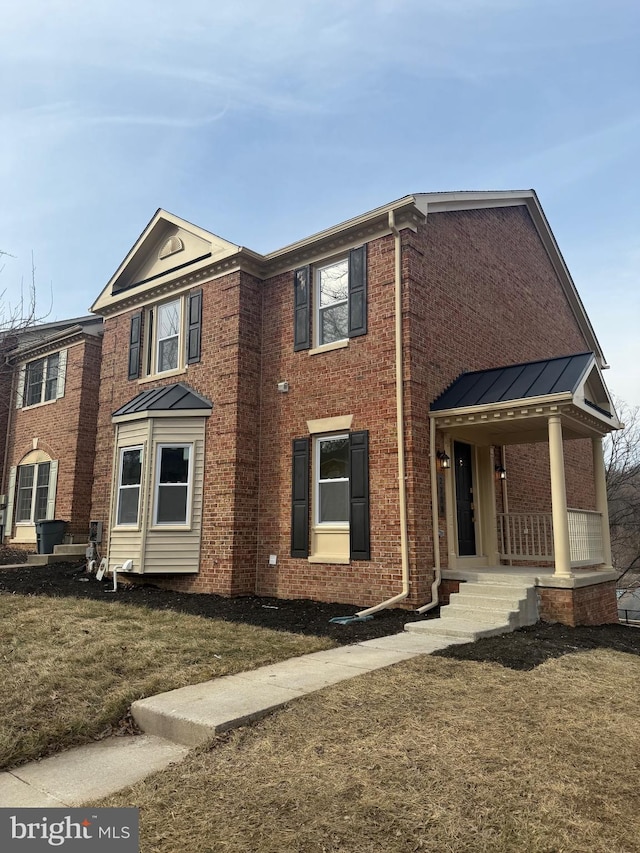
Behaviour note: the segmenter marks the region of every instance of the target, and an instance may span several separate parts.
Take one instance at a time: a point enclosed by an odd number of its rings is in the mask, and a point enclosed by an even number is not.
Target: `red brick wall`
[[[574,627],[578,625],[598,625],[618,622],[617,605],[615,586],[615,581],[574,589],[538,588],[540,619],[545,622],[557,622]]]
[[[204,283],[203,290],[201,361],[188,367],[184,373],[157,379],[149,383],[127,380],[127,357],[131,317],[138,309],[105,320],[98,431],[96,449],[97,460],[91,516],[104,522],[105,538],[102,551],[107,549],[114,432],[111,416],[114,411],[144,390],[181,381],[213,401],[213,412],[207,423],[206,434],[204,500],[200,574],[165,579],[165,583],[175,589],[231,595],[254,592],[256,558],[257,450],[259,421],[260,284],[248,274],[235,273]],[[163,583],[162,577],[154,576],[154,582]]]
[[[34,437],[38,439],[38,447],[59,462],[55,511],[56,517],[68,522],[67,532],[81,539],[88,534],[89,510],[93,473],[95,430],[97,415],[97,390],[99,382],[101,338],[87,335],[81,342],[68,347],[64,396],[56,401],[33,407],[16,409],[14,399],[10,415],[8,467],[17,466],[22,458],[32,450]]]
[[[400,538],[398,496],[395,390],[394,317],[394,238],[386,237],[368,244],[368,334],[350,340],[347,347],[314,355],[293,351],[293,272],[286,273],[264,282],[261,438],[260,447],[260,509],[257,590],[260,594],[339,601],[361,605],[375,604],[401,590]],[[309,563],[306,559],[290,558],[291,476],[291,440],[308,436],[307,420],[353,414],[352,431],[368,430],[371,503],[371,560],[344,565]],[[277,391],[278,381],[288,381],[290,390],[285,395]],[[269,554],[276,554],[279,563],[273,567],[268,565]]]

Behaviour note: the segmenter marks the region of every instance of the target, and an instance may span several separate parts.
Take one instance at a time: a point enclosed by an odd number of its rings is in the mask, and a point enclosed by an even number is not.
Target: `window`
[[[161,525],[188,525],[190,520],[191,464],[191,445],[183,444],[175,445],[158,445],[157,450],[156,479],[154,524]]]
[[[116,522],[117,526],[137,526],[139,514],[143,447],[122,448],[120,454]]]
[[[37,405],[63,396],[64,390],[64,375],[66,363],[66,350],[33,361],[26,364],[20,373],[17,402],[17,408]]]
[[[338,436],[324,437],[316,439],[316,462],[315,466],[316,478],[316,516],[315,520],[317,524],[339,524],[348,525],[349,521],[349,438],[347,434]]]
[[[366,245],[349,251],[348,256],[315,267],[312,274],[309,265],[294,271],[294,351],[338,344],[351,338],[367,334],[367,278]]]
[[[142,327],[143,314],[139,313],[131,316],[128,369],[128,379],[140,378],[141,354],[144,365],[143,370],[144,376],[152,376],[183,369],[188,365],[200,361],[202,300],[202,291],[198,290],[170,301],[161,303],[148,309],[144,315],[144,331]]]
[[[316,344],[320,346],[348,338],[348,284],[349,276],[348,263],[347,259],[316,269],[315,304],[317,308],[316,320],[317,337]]]
[[[294,439],[292,445],[291,540],[291,557],[307,557],[316,562],[341,562],[370,559],[369,476],[369,444],[367,430],[343,434],[323,435]],[[314,455],[313,465],[314,487],[309,489],[310,452],[312,440]],[[311,553],[309,522],[312,518]]]
[[[20,465],[18,469],[16,500],[16,522],[31,523],[41,520],[46,519],[49,496],[50,472],[50,462],[44,462],[38,464]]]

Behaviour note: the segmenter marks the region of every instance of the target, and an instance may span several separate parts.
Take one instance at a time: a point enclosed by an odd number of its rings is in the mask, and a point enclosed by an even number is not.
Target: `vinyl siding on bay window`
[[[117,424],[117,455],[114,461],[114,473],[112,523],[109,547],[109,566],[121,564],[127,559],[133,559],[135,573],[196,573],[199,567],[203,493],[205,417],[167,417],[153,418],[141,417],[141,419]],[[154,525],[158,451],[163,446],[175,447],[190,445],[189,474],[192,485],[187,499],[190,516],[188,524]],[[135,446],[143,446],[143,456],[139,519],[138,527],[115,527],[120,451]]]

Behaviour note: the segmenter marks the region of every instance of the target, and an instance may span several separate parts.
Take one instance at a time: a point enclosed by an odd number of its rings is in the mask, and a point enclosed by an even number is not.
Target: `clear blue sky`
[[[8,253],[0,282],[15,301],[22,277],[28,281],[33,250],[42,311],[54,292],[51,319],[83,315],[159,206],[235,242],[264,253],[403,195],[420,191],[468,189],[536,189],[612,368],[605,376],[612,391],[632,404],[640,404],[640,149],[640,4],[635,0],[259,0],[112,1],[100,4],[81,0],[24,0],[4,6],[0,31],[0,78],[4,82],[0,126],[0,248]]]

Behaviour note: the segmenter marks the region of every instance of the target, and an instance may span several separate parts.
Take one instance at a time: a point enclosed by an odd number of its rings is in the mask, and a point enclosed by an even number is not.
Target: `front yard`
[[[300,635],[184,614],[110,602],[0,594],[0,671],[3,685],[0,703],[0,770],[117,731],[134,699],[205,680],[242,671],[333,646],[331,639]]]
[[[637,853],[640,849],[640,789],[637,782],[640,750],[640,657],[602,648],[551,659],[530,671],[516,671],[497,664],[430,656],[421,657],[309,695],[262,722],[218,739],[180,764],[98,804],[113,806],[139,806],[142,853],[283,853],[580,853]]]

